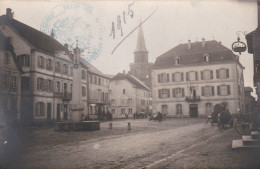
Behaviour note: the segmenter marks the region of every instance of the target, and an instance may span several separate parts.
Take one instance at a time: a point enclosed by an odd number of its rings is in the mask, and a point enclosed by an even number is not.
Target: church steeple
[[[144,37],[143,30],[141,22],[140,21],[141,26],[140,24],[138,34],[137,41],[137,45],[135,51],[136,52],[140,52],[140,51],[144,52],[148,52],[146,48],[145,41]]]

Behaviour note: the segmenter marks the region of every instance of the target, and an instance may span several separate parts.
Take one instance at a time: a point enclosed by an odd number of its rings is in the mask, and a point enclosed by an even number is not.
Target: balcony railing
[[[185,100],[188,102],[196,102],[200,101],[200,96],[186,96]]]
[[[54,92],[54,97],[56,97],[60,98],[64,101],[68,101],[72,99],[72,93],[64,92],[66,93],[58,92]]]

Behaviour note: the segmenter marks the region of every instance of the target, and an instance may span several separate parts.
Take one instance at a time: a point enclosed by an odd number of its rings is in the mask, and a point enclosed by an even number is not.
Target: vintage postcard
[[[121,1],[99,0],[61,1],[39,0],[35,1],[1,0],[0,5],[0,168],[43,169],[110,168],[147,169],[165,168],[169,169],[218,168],[259,168],[260,128],[259,94],[260,90],[260,31],[259,24],[260,4],[259,0],[167,0],[131,0]]]

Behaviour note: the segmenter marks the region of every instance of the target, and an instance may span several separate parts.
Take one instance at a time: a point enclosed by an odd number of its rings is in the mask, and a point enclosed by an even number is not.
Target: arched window
[[[203,55],[204,59],[205,62],[209,62],[209,55],[210,54],[206,53]]]

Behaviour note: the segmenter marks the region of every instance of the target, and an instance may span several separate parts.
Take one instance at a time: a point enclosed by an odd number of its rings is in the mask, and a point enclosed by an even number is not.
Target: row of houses
[[[7,9],[5,15],[0,16],[0,54],[1,58],[0,67],[1,71],[0,75],[1,79],[0,96],[0,110],[1,118],[4,121],[15,119],[21,122],[30,124],[34,122],[72,120],[73,118],[82,119],[89,117],[93,119],[97,119],[108,112],[110,103],[109,94],[113,94],[114,91],[109,89],[114,87],[110,85],[111,80],[111,76],[105,74],[101,72],[92,65],[84,60],[81,56],[81,51],[77,45],[73,51],[69,51],[67,44],[63,45],[52,37],[14,19],[11,9]],[[138,111],[143,111],[141,101],[150,99],[148,94],[143,97],[137,94],[132,99],[135,108],[131,109],[124,109],[130,113]],[[133,80],[128,83],[136,88],[134,92],[139,93],[142,89],[149,93],[150,89],[137,80]],[[73,112],[75,110],[83,110],[75,118]],[[114,107],[111,112],[116,112]],[[127,79],[119,79],[123,81]],[[130,92],[126,89],[126,93]]]
[[[29,123],[47,121],[82,120],[87,117],[93,119],[104,119],[109,111],[115,117],[131,116],[135,113],[143,112],[148,113],[159,111],[169,117],[202,117],[212,113],[214,105],[225,102],[231,113],[245,112],[245,106],[243,67],[239,61],[239,57],[221,43],[214,40],[210,41],[203,40],[199,42],[180,44],[172,49],[157,57],[155,63],[150,63],[148,57],[148,51],[146,47],[142,26],[140,26],[137,38],[137,46],[134,52],[134,63],[130,63],[130,72],[119,73],[114,76],[104,74],[81,57],[81,51],[78,43],[74,50],[70,51],[67,44],[62,45],[52,36],[47,35],[33,28],[14,19],[11,9],[7,9],[5,15],[0,16],[0,56],[1,60],[0,65],[1,73],[0,102],[1,106],[0,111],[1,119],[15,119],[23,123]]]

